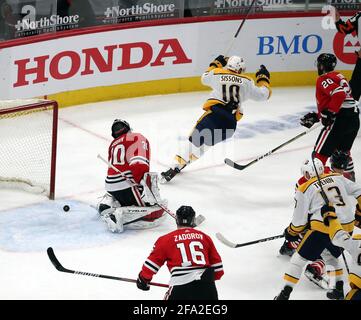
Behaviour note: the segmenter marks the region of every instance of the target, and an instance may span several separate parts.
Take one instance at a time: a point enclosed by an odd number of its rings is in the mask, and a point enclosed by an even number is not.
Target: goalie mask
[[[314,165],[313,165],[312,159],[305,159],[301,167],[301,172],[302,174],[307,180],[317,176],[317,174],[320,175],[323,174],[324,170],[324,167],[322,161],[317,158],[314,158],[313,161],[314,161]],[[315,168],[317,169],[317,173],[316,172]]]
[[[123,134],[128,133],[126,132],[130,131],[130,127],[127,121],[119,119],[115,119],[112,125],[111,129],[113,138],[117,138]]]
[[[227,69],[233,71],[237,73],[241,73],[245,71],[246,67],[245,62],[243,58],[238,56],[230,56],[225,67]]]
[[[181,206],[176,212],[176,221],[178,226],[187,226],[192,227],[194,226],[195,212],[192,207],[188,206]]]

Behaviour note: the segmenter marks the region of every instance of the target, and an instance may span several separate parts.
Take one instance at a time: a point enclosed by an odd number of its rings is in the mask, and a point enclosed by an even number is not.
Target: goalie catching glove
[[[219,55],[215,60],[210,63],[210,67],[222,68],[222,67],[226,66],[228,59],[228,57],[224,57],[223,55]]]
[[[307,128],[311,128],[315,123],[319,122],[319,120],[318,116],[316,112],[309,112],[300,119],[300,124],[305,127]]]
[[[270,74],[266,67],[263,65],[261,65],[259,70],[257,71],[255,75],[256,77],[256,82],[258,83],[263,81],[268,83],[269,85],[270,83]]]

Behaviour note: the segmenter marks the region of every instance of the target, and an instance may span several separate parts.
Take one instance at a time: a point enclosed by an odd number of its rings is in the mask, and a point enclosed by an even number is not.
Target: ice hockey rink
[[[120,118],[127,120],[135,131],[143,134],[149,139],[152,153],[151,171],[161,172],[171,163],[178,144],[184,141],[202,112],[201,106],[208,95],[207,91],[127,99],[76,106],[59,110],[56,189],[56,201],[51,201],[43,196],[26,193],[21,191],[0,189],[0,299],[112,299],[131,300],[162,299],[166,290],[157,286],[146,292],[140,291],[135,284],[58,272],[47,258],[46,249],[52,247],[63,265],[70,269],[136,279],[143,263],[157,238],[175,229],[175,220],[169,216],[159,228],[144,230],[128,230],[121,234],[110,233],[93,208],[104,193],[105,164],[96,158],[98,153],[106,157],[108,145],[111,141],[110,130],[113,119]],[[284,239],[280,239],[236,249],[227,247],[215,238],[215,233],[220,232],[232,241],[240,243],[280,234],[290,222],[294,204],[293,196],[295,183],[299,177],[301,161],[310,155],[319,130],[310,133],[242,171],[238,171],[224,164],[225,156],[243,164],[270,150],[305,130],[299,123],[299,117],[315,108],[314,87],[299,88],[274,88],[272,97],[267,103],[246,101],[244,115],[233,138],[215,147],[168,184],[160,186],[161,196],[168,200],[169,209],[174,211],[181,205],[191,205],[197,213],[206,216],[206,221],[198,228],[211,236],[223,260],[225,275],[217,284],[220,299],[242,300],[271,299],[280,291],[289,257],[279,256],[278,251]],[[317,287],[303,276],[290,299],[326,299],[326,291]],[[361,151],[359,134],[352,149],[357,181],[361,181]],[[166,283],[169,279],[168,269],[164,266],[152,281]],[[71,210],[66,213],[61,208],[67,203]]]

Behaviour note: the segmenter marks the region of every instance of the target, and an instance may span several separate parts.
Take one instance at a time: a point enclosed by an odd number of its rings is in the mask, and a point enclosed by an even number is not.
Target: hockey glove
[[[316,112],[309,112],[300,119],[300,124],[305,127],[307,128],[311,128],[315,123],[319,122],[319,120],[318,116]]]
[[[291,231],[289,227],[287,227],[284,231],[284,235],[286,240],[291,243],[301,242],[300,241],[301,239],[300,234],[297,234],[292,231]]]
[[[332,125],[335,120],[336,116],[336,114],[335,113],[330,111],[326,109],[321,112],[321,120],[322,124],[326,127]]]
[[[264,65],[261,65],[259,70],[257,71],[255,75],[256,77],[256,82],[258,83],[262,81],[264,81],[268,83],[269,85],[270,81],[270,74],[269,72]]]
[[[137,283],[136,281],[137,286],[140,290],[147,291],[150,289],[149,281],[142,277],[140,273],[138,276]]]
[[[291,257],[294,254],[295,250],[289,241],[285,240],[279,251],[280,254],[282,255],[286,255]]]
[[[359,205],[357,203],[356,208],[355,217],[355,221],[354,225],[359,228],[361,228],[361,209]]]
[[[335,208],[332,206],[328,205],[324,205],[321,209],[321,214],[323,218],[324,224],[327,226],[329,226],[329,220],[332,219],[337,219],[337,214],[336,216]]]
[[[224,57],[223,55],[219,55],[215,60],[210,63],[210,66],[214,66],[215,67],[220,68],[224,67],[227,63],[228,57]]]

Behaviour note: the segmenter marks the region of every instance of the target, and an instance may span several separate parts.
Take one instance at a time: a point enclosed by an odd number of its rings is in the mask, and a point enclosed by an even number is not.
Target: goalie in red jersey
[[[111,128],[113,140],[110,145],[108,151],[108,161],[110,165],[108,169],[105,181],[105,189],[107,192],[97,207],[102,218],[107,222],[109,229],[113,232],[122,232],[124,225],[134,229],[141,229],[157,225],[161,221],[157,220],[164,216],[164,211],[158,204],[166,205],[166,202],[160,198],[156,173],[149,172],[150,152],[149,142],[142,134],[133,132],[126,120],[116,119],[113,123]],[[131,223],[129,222],[142,217],[144,218]]]
[[[165,262],[171,274],[170,287],[165,298],[167,300],[218,300],[218,295],[214,280],[218,280],[224,275],[222,261],[210,237],[201,231],[194,229],[194,225],[195,213],[191,206],[181,206],[176,212],[176,216],[177,230],[169,233],[159,238],[156,242],[151,253],[143,265],[142,269],[138,276],[137,287],[142,290],[150,290],[149,283]]]
[[[334,71],[337,61],[336,57],[332,54],[324,53],[317,58],[318,77],[316,87],[316,99],[318,112],[310,112],[300,119],[300,124],[308,128],[321,119],[323,126],[315,145],[316,157],[321,160],[325,166],[327,160],[335,150],[339,150],[349,153],[356,137],[360,126],[359,111],[358,104],[353,97],[348,81],[341,73]],[[344,175],[355,182],[355,175],[353,163],[350,155],[350,159],[348,167],[345,171]]]

